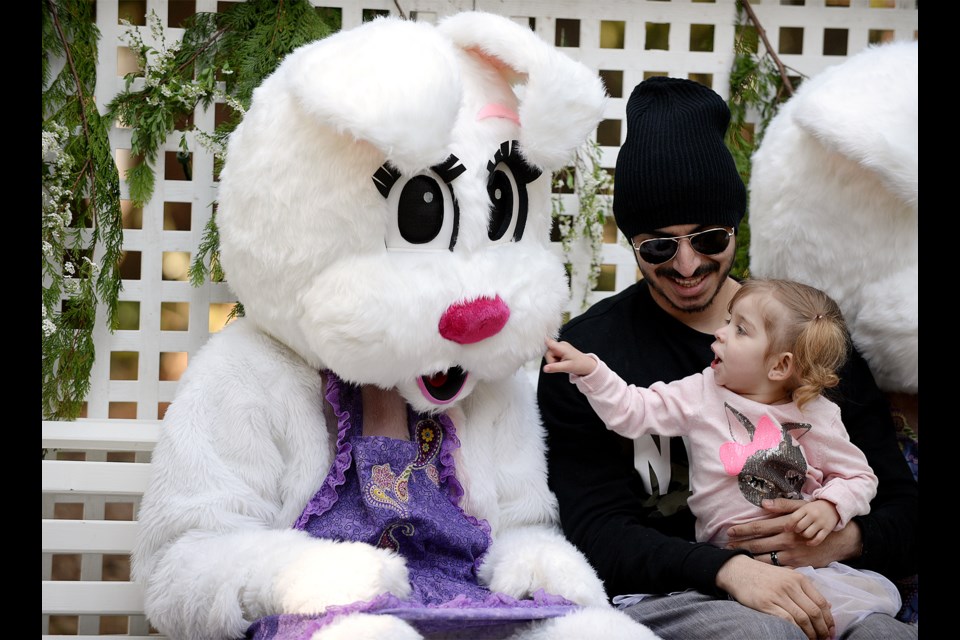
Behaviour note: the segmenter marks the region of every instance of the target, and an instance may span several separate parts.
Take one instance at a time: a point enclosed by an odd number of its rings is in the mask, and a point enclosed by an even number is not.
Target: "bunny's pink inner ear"
[[[464,49],[469,53],[494,69],[511,85],[521,83],[525,83],[527,79],[527,75],[518,71],[513,67],[496,56],[485,51],[481,47],[472,46]]]
[[[513,96],[508,100],[502,100],[491,102],[483,106],[477,113],[476,117],[478,121],[488,118],[500,118],[508,120],[520,126],[520,119],[515,95],[511,87],[519,79],[525,80],[525,76],[519,73],[512,67],[499,58],[486,52],[478,47],[468,47],[464,50],[473,57],[496,72],[503,84],[504,97]]]

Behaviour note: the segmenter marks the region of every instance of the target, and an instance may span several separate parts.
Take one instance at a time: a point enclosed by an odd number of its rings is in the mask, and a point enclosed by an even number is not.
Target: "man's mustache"
[[[695,278],[715,272],[719,271],[720,264],[713,262],[708,264],[704,264],[697,268],[694,273],[688,276],[683,275],[670,266],[659,267],[654,272],[660,277],[672,278],[676,279]]]

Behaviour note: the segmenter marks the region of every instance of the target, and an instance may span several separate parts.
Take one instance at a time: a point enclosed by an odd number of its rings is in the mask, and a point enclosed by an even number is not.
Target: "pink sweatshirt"
[[[692,494],[687,503],[696,517],[696,540],[722,546],[726,541],[726,530],[734,525],[770,517],[758,504],[765,497],[788,497],[829,500],[835,505],[840,516],[839,530],[854,516],[869,513],[869,503],[876,494],[877,480],[862,452],[852,444],[841,421],[839,407],[822,396],[807,403],[802,412],[795,404],[767,405],[746,399],[717,384],[711,369],[668,384],[659,382],[648,388],[629,386],[602,362],[589,376],[570,376],[608,428],[633,440],[650,434],[685,437],[690,461],[690,485]]]

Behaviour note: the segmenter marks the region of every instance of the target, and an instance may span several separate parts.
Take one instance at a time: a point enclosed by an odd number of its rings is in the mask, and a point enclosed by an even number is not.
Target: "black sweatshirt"
[[[668,491],[657,497],[648,495],[634,467],[634,442],[609,432],[565,374],[539,374],[538,400],[548,439],[549,482],[559,501],[561,524],[567,537],[582,550],[601,576],[609,596],[627,593],[665,593],[693,588],[708,594],[722,595],[715,582],[721,565],[738,552],[694,542],[694,518],[685,506],[687,454],[679,438],[671,442],[672,478]],[[827,395],[841,407],[842,418],[853,443],[862,449],[879,480],[878,494],[871,504],[871,514],[855,518],[862,530],[863,556],[847,564],[877,571],[893,579],[917,572],[918,487],[899,449],[886,399],[875,383],[864,360],[855,350],[840,373],[842,384]],[[560,337],[585,352],[593,352],[629,383],[646,387],[659,380],[672,381],[702,371],[712,359],[713,336],[693,330],[664,312],[652,298],[643,280],[620,293],[598,303],[563,327]]]

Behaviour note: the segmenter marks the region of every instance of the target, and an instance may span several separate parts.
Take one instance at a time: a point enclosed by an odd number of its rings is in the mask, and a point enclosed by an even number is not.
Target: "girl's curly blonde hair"
[[[729,310],[739,300],[753,294],[768,293],[781,303],[787,311],[786,315],[771,312],[769,306],[764,312],[765,331],[771,339],[767,355],[784,352],[793,353],[795,373],[791,399],[800,407],[821,394],[824,389],[835,387],[839,382],[837,371],[847,359],[849,347],[849,334],[840,309],[835,301],[819,289],[793,281],[772,279],[752,279],[744,282],[731,300]]]

